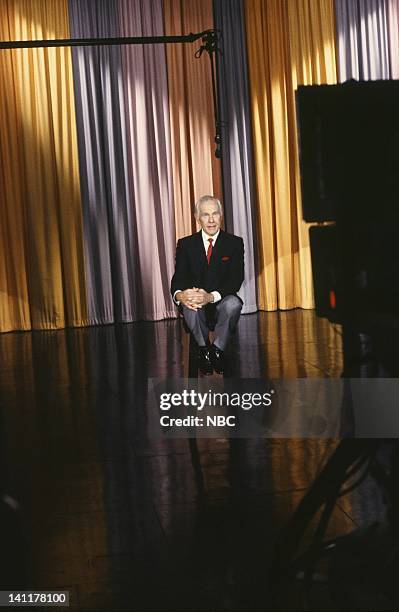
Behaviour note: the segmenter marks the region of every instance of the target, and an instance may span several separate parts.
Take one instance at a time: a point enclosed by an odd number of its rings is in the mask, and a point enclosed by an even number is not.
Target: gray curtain
[[[255,234],[256,220],[254,209],[254,186],[251,127],[250,118],[249,88],[244,23],[244,15],[242,0],[214,0],[215,28],[222,29],[222,55],[218,55],[218,71],[220,94],[220,110],[222,122],[223,148],[222,168],[226,229],[242,237],[245,244],[245,280],[240,294],[244,302],[243,313],[255,312],[258,308],[256,286],[256,238]]]
[[[393,11],[389,4],[394,4],[396,0],[353,0],[335,0],[335,6],[338,44],[339,64],[339,80],[343,82],[351,78],[358,80],[372,80],[393,78],[392,70],[397,66],[397,60],[391,57],[391,52],[394,50],[390,43],[389,28],[389,16]]]
[[[122,45],[122,66],[126,115],[126,126],[129,191],[131,195],[134,213],[134,224],[137,229],[139,242],[136,251],[136,271],[139,288],[139,318],[158,320],[176,316],[176,311],[170,295],[170,281],[173,275],[176,240],[173,198],[167,71],[165,45]],[[119,0],[120,36],[149,36],[164,35],[162,0]]]
[[[73,48],[73,61],[85,245],[86,279],[88,290],[88,313],[90,323],[105,323],[143,319],[153,320],[176,316],[169,292],[169,280],[172,274],[175,241],[173,211],[171,197],[169,129],[167,105],[166,62],[163,50],[151,46],[130,48],[105,46]],[[163,33],[162,0],[69,0],[71,37],[105,37]]]
[[[390,70],[391,78],[395,79],[399,79],[399,0],[388,0],[388,18],[389,38]]]

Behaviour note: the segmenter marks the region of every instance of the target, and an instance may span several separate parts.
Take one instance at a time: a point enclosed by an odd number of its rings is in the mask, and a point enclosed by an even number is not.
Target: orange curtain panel
[[[302,221],[295,108],[295,90],[299,84],[337,83],[334,35],[334,13],[332,0],[246,0],[245,10],[250,81],[257,197],[257,218],[259,242],[259,275],[258,279],[259,307],[264,310],[287,309],[298,307],[313,308],[313,290],[308,230],[308,226]]]
[[[172,171],[174,187],[174,201],[177,239],[196,230],[193,218],[193,206],[196,200],[203,195],[210,194],[221,198],[221,173],[220,160],[216,159],[214,153],[215,148],[214,141],[215,132],[210,63],[205,53],[199,60],[194,57],[194,53],[202,44],[200,40],[190,45],[167,45],[167,55],[172,156]],[[165,35],[181,35],[214,28],[212,0],[164,0]]]
[[[71,61],[71,50],[67,48],[0,50],[0,190],[1,194],[0,219],[0,331],[57,328],[69,325],[84,325],[86,321],[86,309],[80,192]],[[68,9],[66,0],[51,2],[44,0],[3,0],[0,13],[0,40],[69,38]]]

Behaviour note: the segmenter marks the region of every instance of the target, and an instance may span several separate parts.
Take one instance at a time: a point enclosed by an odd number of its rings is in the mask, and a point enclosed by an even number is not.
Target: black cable
[[[319,557],[319,553],[323,545],[323,539],[336,502],[336,496],[334,495],[326,504],[315,533],[309,553],[309,560],[304,572],[304,580],[303,599],[304,609],[308,609],[310,601],[310,594],[313,581],[314,567]]]
[[[335,483],[335,491],[331,491],[329,499],[326,498],[325,506],[314,535],[312,543],[306,555],[306,564],[304,572],[303,603],[304,610],[310,609],[311,594],[311,590],[313,583],[314,568],[317,561],[327,553],[323,540],[330,519],[336,503],[339,498],[353,490],[367,477],[371,465],[372,457],[375,453],[375,446],[368,449],[347,468],[344,478],[341,483]],[[359,470],[367,460],[368,464],[362,475],[351,485],[344,490],[341,490],[342,485],[346,482]]]
[[[280,535],[277,545],[275,561],[273,569],[274,580],[277,585],[285,573],[292,575],[292,568],[298,569],[300,560],[306,561],[305,576],[305,584],[303,594],[303,600],[306,605],[312,583],[313,570],[315,563],[321,556],[329,553],[323,544],[323,538],[327,528],[330,517],[343,485],[350,478],[374,455],[379,444],[379,440],[355,440],[343,439],[326,465],[313,484],[310,490],[301,501],[290,522]],[[291,561],[293,554],[298,546],[307,525],[312,517],[325,503],[325,507],[319,522],[311,545],[304,555]]]
[[[339,492],[339,493],[335,499],[335,502],[341,497],[347,494],[356,488],[367,476],[371,470],[371,460],[369,464],[359,479],[354,483],[344,490]],[[308,563],[307,559],[310,553],[309,549],[302,553],[292,561],[291,565],[294,575],[298,572],[300,567],[303,566],[304,562]],[[326,548],[345,536],[340,536],[342,537],[335,538],[329,541],[323,543],[324,554],[328,554]],[[351,468],[350,472],[345,479],[342,484],[347,481],[349,477],[353,475],[353,471]],[[361,465],[357,468],[360,469]]]
[[[355,460],[351,466],[349,466],[345,476],[345,478],[342,483],[343,484],[357,472],[365,461],[370,458],[371,453],[367,452],[363,454],[362,453],[359,458]]]
[[[370,458],[368,464],[364,470],[363,474],[352,484],[350,485],[345,489],[341,491],[340,492],[338,498],[340,498],[348,494],[357,488],[366,478],[370,473],[371,469],[372,458]],[[358,469],[360,469],[360,465]]]

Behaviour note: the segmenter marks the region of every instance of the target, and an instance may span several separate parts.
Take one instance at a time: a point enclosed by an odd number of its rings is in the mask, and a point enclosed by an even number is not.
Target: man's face
[[[202,229],[210,236],[215,235],[219,230],[221,226],[222,216],[219,209],[217,203],[210,201],[200,204],[198,217],[198,221],[200,224]]]

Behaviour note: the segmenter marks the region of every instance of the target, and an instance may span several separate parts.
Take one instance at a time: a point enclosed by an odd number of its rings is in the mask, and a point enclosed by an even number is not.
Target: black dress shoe
[[[211,356],[212,364],[214,369],[217,373],[222,374],[224,370],[224,353],[221,349],[214,345],[212,345],[212,349]]]
[[[213,372],[212,362],[211,355],[211,349],[207,346],[200,346],[199,349],[199,353],[198,366],[201,373],[205,375],[211,375]]]

